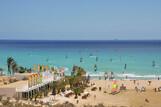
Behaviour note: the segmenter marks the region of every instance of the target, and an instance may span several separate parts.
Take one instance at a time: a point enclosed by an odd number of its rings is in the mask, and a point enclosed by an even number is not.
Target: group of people
[[[104,76],[105,80],[110,79],[108,80],[113,80],[114,78],[114,73],[112,72],[107,73],[109,72],[105,72]]]

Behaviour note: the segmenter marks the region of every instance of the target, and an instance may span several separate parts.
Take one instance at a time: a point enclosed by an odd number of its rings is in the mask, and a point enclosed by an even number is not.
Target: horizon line
[[[81,40],[75,39],[65,39],[67,40],[63,39],[65,40],[57,39],[0,39],[0,41],[161,41],[161,39],[150,39],[152,40],[148,39],[109,39],[105,40],[101,39],[95,40],[94,38],[93,40],[91,39],[92,40],[86,39],[79,39]]]

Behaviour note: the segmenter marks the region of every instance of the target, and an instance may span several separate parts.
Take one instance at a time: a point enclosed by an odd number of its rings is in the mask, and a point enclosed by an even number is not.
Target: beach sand
[[[106,80],[91,80],[91,83],[96,83],[94,84],[98,87],[102,87],[101,91],[98,90],[98,89],[95,91],[91,91],[91,87],[88,87],[85,91],[89,92],[90,94],[90,96],[86,99],[82,99],[80,95],[78,98],[79,102],[77,105],[77,99],[74,99],[74,96],[71,97],[67,100],[70,102],[74,104],[78,107],[83,107],[83,105],[96,105],[101,103],[108,107],[109,106],[124,107],[161,107],[161,92],[156,92],[155,93],[154,88],[157,88],[161,86],[161,81],[159,80],[151,80],[151,85],[149,85],[147,80],[137,80],[135,84],[134,83],[133,81],[129,80],[117,80],[117,82],[119,86],[123,83],[127,88],[127,90],[121,92],[115,95],[113,95],[109,94],[111,90],[112,81]],[[146,87],[146,91],[144,92],[136,92],[135,87],[135,86],[139,86],[138,87],[142,86]],[[107,93],[103,93],[106,89]],[[95,96],[97,97],[94,97]]]
[[[61,96],[60,94],[57,94],[54,99],[54,96],[50,94],[48,97],[45,97],[38,100],[40,100],[44,102],[48,102],[49,101],[54,102],[54,106],[56,104],[63,104],[67,101],[73,104],[77,107],[86,107],[83,105],[93,105],[93,107],[97,107],[94,105],[102,104],[106,107],[161,107],[161,90],[160,92],[156,92],[155,93],[154,88],[157,88],[161,86],[161,80],[151,80],[150,79],[151,83],[149,86],[148,80],[136,80],[135,85],[133,80],[116,80],[119,88],[123,83],[126,86],[127,90],[120,91],[120,92],[114,95],[110,94],[113,81],[107,80],[98,80],[94,79],[90,81],[89,87],[85,89],[86,94],[88,91],[90,95],[86,98],[88,99],[82,99],[82,95],[83,95],[82,93],[81,96],[78,96],[78,99],[74,99],[74,95],[68,98],[68,97]],[[146,87],[146,91],[144,92],[136,91],[135,89],[136,85],[138,87]],[[94,83],[97,88],[97,90],[93,91],[91,91],[91,88],[94,87],[90,85]],[[99,90],[99,87],[101,87],[101,90]],[[77,103],[77,100],[80,102]],[[104,92],[105,90],[106,92],[106,93]]]

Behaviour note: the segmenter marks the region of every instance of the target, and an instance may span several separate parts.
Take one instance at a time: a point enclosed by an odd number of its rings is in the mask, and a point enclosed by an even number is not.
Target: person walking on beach
[[[151,81],[149,79],[148,84],[151,85]]]
[[[134,85],[136,82],[136,80],[133,80]]]
[[[158,80],[160,80],[160,77],[158,77]]]
[[[128,79],[128,76],[126,75],[125,79]]]
[[[96,95],[94,95],[94,102],[96,99]]]
[[[138,91],[138,87],[136,85],[135,89],[137,93]]]
[[[104,75],[105,81],[108,77],[108,73],[106,71]]]
[[[79,100],[77,99],[76,101],[78,105],[79,101]]]
[[[88,74],[87,78],[87,82],[90,83],[90,75]]]

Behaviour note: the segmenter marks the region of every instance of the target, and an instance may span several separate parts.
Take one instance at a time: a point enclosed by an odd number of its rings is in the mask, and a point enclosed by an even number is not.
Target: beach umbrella
[[[114,82],[113,80],[112,87],[112,92],[116,92],[118,89],[118,85],[116,79]]]

